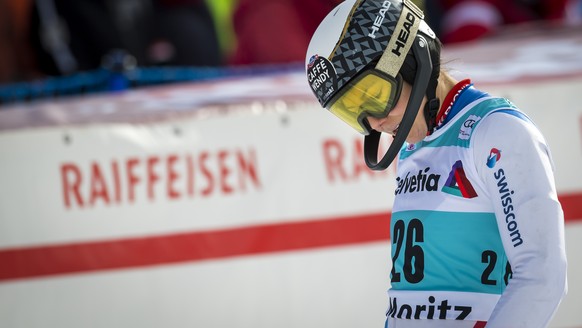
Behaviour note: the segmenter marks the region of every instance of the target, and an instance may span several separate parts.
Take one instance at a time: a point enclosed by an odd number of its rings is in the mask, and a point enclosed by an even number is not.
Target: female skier
[[[544,327],[548,325],[567,289],[563,213],[557,198],[550,152],[541,133],[527,116],[506,99],[494,97],[475,88],[469,80],[457,81],[440,68],[440,42],[424,20],[422,12],[408,0],[348,0],[337,6],[322,22],[312,37],[306,59],[308,82],[320,104],[364,136],[365,161],[371,169],[386,169],[397,155],[397,182],[391,220],[391,243],[392,265],[386,326],[391,328],[424,327]],[[391,146],[379,160],[377,156],[381,132],[394,136]]]

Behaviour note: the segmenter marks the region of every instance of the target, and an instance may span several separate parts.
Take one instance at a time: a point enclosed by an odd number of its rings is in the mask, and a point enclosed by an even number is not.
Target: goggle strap
[[[386,153],[378,163],[377,159],[380,137],[380,132],[374,130],[364,138],[364,153],[365,161],[368,167],[373,170],[382,170],[387,168],[398,154],[407,137],[409,132],[413,125],[418,112],[432,72],[432,66],[427,41],[421,35],[416,37],[416,43],[413,50],[417,61],[417,69],[415,77],[415,82],[412,88],[411,95],[399,127],[399,130]]]
[[[376,66],[377,69],[393,77],[396,77],[405,60],[406,56],[415,40],[420,23],[424,16],[417,6],[409,0],[404,0],[401,14],[396,27],[387,47]],[[413,14],[415,19],[412,25],[410,25],[409,14]],[[403,38],[406,38],[406,43],[403,44]]]

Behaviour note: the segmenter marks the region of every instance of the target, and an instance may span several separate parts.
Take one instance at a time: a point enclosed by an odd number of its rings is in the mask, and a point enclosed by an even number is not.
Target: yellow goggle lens
[[[368,74],[357,81],[346,86],[347,90],[335,101],[331,105],[328,109],[335,115],[345,122],[360,133],[367,134],[365,127],[361,123],[365,116],[384,117],[394,105],[396,89],[397,89],[396,83],[374,74]]]

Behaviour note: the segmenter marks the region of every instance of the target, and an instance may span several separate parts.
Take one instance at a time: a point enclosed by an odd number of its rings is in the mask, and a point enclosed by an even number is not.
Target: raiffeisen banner
[[[396,187],[394,166],[383,172],[370,172],[363,161],[363,138],[321,108],[312,95],[303,72],[140,89],[121,93],[54,100],[0,108],[0,318],[3,327],[376,327],[383,325],[390,268],[389,213]],[[502,39],[468,47],[454,48],[445,53],[458,76],[470,75],[477,87],[511,99],[532,118],[548,139],[555,160],[557,185],[566,218],[566,233],[569,262],[569,292],[551,326],[556,327],[582,327],[578,305],[582,300],[582,262],[576,252],[582,245],[582,182],[577,171],[582,165],[582,108],[577,97],[582,89],[582,38],[580,33],[564,33],[559,37],[543,34],[518,39]],[[488,48],[495,56],[482,54]]]

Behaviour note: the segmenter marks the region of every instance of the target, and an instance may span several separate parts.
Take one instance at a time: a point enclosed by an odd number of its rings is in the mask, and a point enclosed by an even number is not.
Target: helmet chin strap
[[[425,118],[427,125],[428,131],[428,135],[431,135],[434,131],[436,127],[436,119],[440,106],[440,100],[437,98],[436,93],[437,86],[440,73],[440,63],[437,61],[436,63],[431,60],[432,66],[433,64],[430,80],[427,87],[426,94],[428,100],[425,106],[424,111]]]
[[[417,69],[409,101],[396,135],[389,148],[380,161],[378,161],[378,153],[381,135],[381,132],[372,130],[370,134],[365,136],[364,145],[364,155],[366,164],[370,169],[379,171],[388,168],[400,151],[412,127],[421,106],[430,78],[432,71],[432,66],[428,44],[425,38],[421,35],[417,35],[411,47],[417,61]]]

